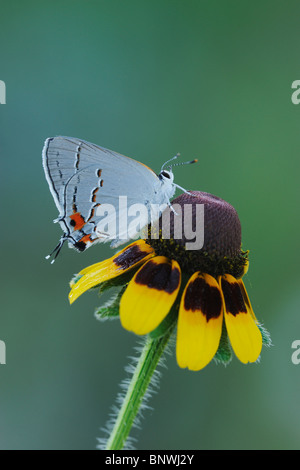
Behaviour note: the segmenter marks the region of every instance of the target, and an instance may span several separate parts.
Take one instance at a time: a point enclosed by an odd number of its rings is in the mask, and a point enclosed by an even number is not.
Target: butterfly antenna
[[[195,159],[190,161],[184,162],[175,163],[172,165],[170,165],[171,169],[173,166],[178,166],[182,165],[189,164],[197,163],[198,161],[198,159]]]
[[[55,261],[60,252],[63,245],[67,238],[62,236],[59,242],[49,255],[48,255],[44,258],[48,259],[55,253],[53,260],[51,262],[52,265]]]
[[[167,164],[176,159],[181,155],[179,153],[177,154],[173,157],[164,163],[161,168],[161,172],[162,172]]]

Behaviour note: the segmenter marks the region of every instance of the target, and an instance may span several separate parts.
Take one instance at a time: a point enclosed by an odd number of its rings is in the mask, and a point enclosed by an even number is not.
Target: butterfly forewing
[[[123,217],[119,196],[125,196],[128,200],[128,205],[141,203],[146,205],[152,203],[163,204],[169,200],[160,189],[161,183],[157,175],[150,169],[141,163],[112,151],[78,139],[66,137],[54,137],[46,140],[43,152],[43,163],[46,177],[59,212],[59,221],[67,239],[78,249],[83,249],[94,241],[110,241],[120,238],[123,234],[118,233],[118,223],[116,234],[107,233],[100,233],[97,229],[101,216],[97,215],[100,205],[110,204],[114,206],[117,221]]]

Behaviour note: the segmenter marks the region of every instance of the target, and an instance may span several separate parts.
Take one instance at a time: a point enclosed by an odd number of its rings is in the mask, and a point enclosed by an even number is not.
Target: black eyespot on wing
[[[77,241],[79,242],[74,243],[74,247],[80,251],[81,252],[83,252],[86,248],[86,243],[82,241]]]

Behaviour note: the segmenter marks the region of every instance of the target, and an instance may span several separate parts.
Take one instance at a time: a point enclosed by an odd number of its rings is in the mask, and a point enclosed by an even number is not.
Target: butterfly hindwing
[[[101,205],[109,204],[114,207],[117,220],[123,217],[122,208],[119,203],[119,196],[127,197],[129,205],[140,203],[144,204],[155,203],[162,204],[168,201],[168,196],[161,190],[161,182],[157,175],[148,167],[132,159],[90,143],[78,139],[66,137],[55,137],[46,139],[43,151],[43,164],[47,180],[59,212],[58,220],[64,232],[64,238],[81,251],[95,241],[108,241],[118,240],[122,234],[118,233],[118,226],[115,233],[99,231],[98,225],[103,214],[99,215]]]

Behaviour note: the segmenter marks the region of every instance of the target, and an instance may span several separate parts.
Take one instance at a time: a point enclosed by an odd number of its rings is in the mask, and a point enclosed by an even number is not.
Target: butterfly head
[[[170,171],[165,170],[161,171],[161,172],[159,176],[161,180],[165,182],[167,184],[173,184],[174,180],[174,175],[171,169],[170,170]]]
[[[185,189],[175,183],[174,182],[174,175],[172,169],[172,167],[180,165],[196,163],[199,160],[195,159],[191,161],[175,163],[171,164],[172,161],[176,159],[181,155],[177,154],[171,159],[164,163],[162,167],[160,172],[159,177],[166,189],[167,191],[169,188],[169,197],[171,197],[175,194],[176,187],[184,191],[184,192],[188,192]]]

